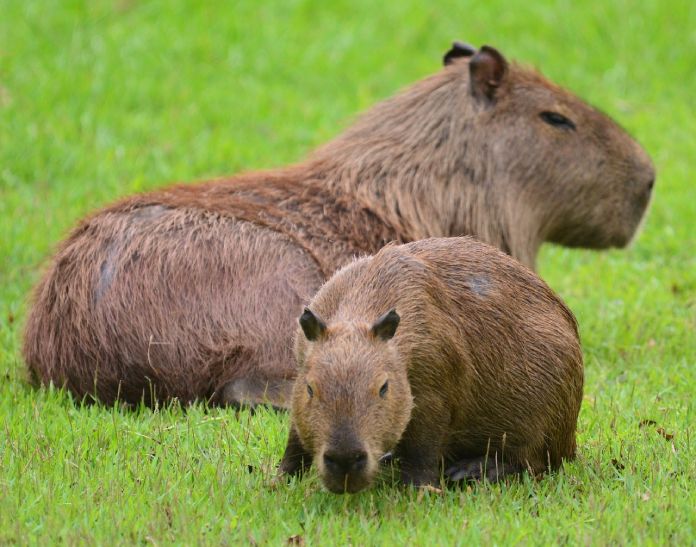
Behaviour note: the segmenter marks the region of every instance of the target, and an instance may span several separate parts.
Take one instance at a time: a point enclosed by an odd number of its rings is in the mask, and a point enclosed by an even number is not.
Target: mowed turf
[[[691,543],[696,535],[696,197],[692,180],[696,147],[696,5],[686,0],[617,1],[469,2],[283,1],[219,3],[180,2],[0,0],[0,543],[271,543],[434,544]],[[324,491],[313,473],[303,481],[275,484],[271,481],[284,446],[289,417],[263,409],[255,414],[203,407],[125,410],[117,407],[81,406],[62,391],[29,387],[19,349],[29,293],[53,249],[80,217],[120,196],[177,181],[192,181],[295,161],[348,125],[355,114],[413,81],[440,69],[441,56],[454,38],[494,45],[508,56],[532,65],[617,118],[650,151],[658,170],[654,202],[641,234],[628,250],[598,253],[545,246],[539,260],[539,272],[573,309],[579,321],[586,362],[586,390],[579,422],[577,459],[552,476],[434,493],[392,485],[388,468],[377,487],[354,496],[337,496]]]

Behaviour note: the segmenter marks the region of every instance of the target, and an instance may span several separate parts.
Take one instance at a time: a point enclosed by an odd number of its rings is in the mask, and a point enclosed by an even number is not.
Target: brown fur
[[[403,479],[406,483],[431,484],[438,481],[442,463],[452,480],[486,477],[492,480],[527,469],[534,473],[558,468],[564,460],[574,458],[576,423],[583,392],[583,366],[575,319],[570,311],[538,276],[494,248],[469,238],[435,238],[398,246],[387,246],[373,257],[359,259],[336,273],[318,292],[308,308],[326,326],[310,341],[298,330],[296,344],[299,373],[293,390],[291,435],[280,471],[294,474],[314,461],[326,486],[334,492],[359,491],[372,483],[381,457],[391,450],[400,461]],[[385,312],[394,308],[401,318],[393,338],[376,336],[373,331]],[[387,385],[382,397],[379,388]]]
[[[650,160],[637,143],[608,118],[531,70],[508,64],[485,47],[471,60],[458,58],[441,71],[373,108],[348,130],[297,166],[194,185],[173,187],[127,198],[84,219],[61,245],[35,293],[25,332],[24,355],[34,379],[67,387],[79,397],[90,395],[109,404],[118,397],[129,402],[164,400],[175,397],[185,402],[204,397],[220,403],[267,400],[284,407],[294,373],[291,344],[295,316],[326,278],[356,255],[375,252],[388,241],[406,242],[432,236],[473,235],[504,250],[530,267],[543,240],[598,248],[628,243],[647,205],[654,175]],[[540,112],[553,110],[572,117],[578,129],[571,131],[549,125],[540,118]]]

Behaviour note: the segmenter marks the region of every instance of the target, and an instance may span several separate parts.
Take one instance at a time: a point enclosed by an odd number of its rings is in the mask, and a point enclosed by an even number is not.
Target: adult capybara
[[[89,395],[108,404],[118,397],[127,402],[206,398],[218,403],[270,401],[285,407],[295,371],[291,345],[296,314],[330,275],[357,255],[373,253],[390,241],[406,242],[434,236],[472,235],[499,248],[531,267],[542,241],[597,248],[624,245],[630,240],[648,204],[655,174],[651,162],[639,145],[609,118],[531,70],[507,62],[497,50],[484,46],[477,52],[457,44],[445,57],[446,68],[373,108],[352,127],[296,166],[195,185],[181,185],[125,199],[84,219],[59,248],[34,297],[25,332],[24,357],[35,379],[67,387],[79,397]]]
[[[326,487],[333,492],[356,492],[372,484],[381,457],[390,450],[399,461],[403,482],[419,485],[438,483],[442,465],[449,480],[487,477],[490,481],[525,470],[535,473],[558,468],[564,460],[574,458],[576,423],[583,391],[583,366],[575,319],[570,311],[537,275],[496,249],[467,237],[427,239],[405,245],[384,247],[376,256],[359,259],[337,272],[318,292],[300,319],[296,343],[298,374],[293,390],[291,428],[281,472],[293,475],[314,462]]]

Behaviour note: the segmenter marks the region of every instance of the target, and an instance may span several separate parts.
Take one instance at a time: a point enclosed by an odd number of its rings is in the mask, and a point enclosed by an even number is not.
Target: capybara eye
[[[310,399],[311,398],[312,398],[314,394],[312,387],[311,387],[308,383],[306,387],[307,389],[307,393]]]
[[[549,111],[545,111],[540,113],[540,117],[547,123],[553,126],[565,129],[573,130],[577,129],[574,123],[569,119],[561,114],[554,112]]]
[[[385,397],[386,394],[388,390],[388,381],[385,381],[385,382],[380,389],[379,393],[380,397]]]

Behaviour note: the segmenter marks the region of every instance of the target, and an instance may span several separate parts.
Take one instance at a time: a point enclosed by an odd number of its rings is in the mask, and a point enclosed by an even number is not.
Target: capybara
[[[194,185],[181,185],[130,197],[85,218],[59,247],[34,296],[25,331],[24,357],[35,380],[65,386],[76,395],[111,403],[118,397],[128,403],[205,399],[217,404],[269,402],[286,407],[295,371],[291,346],[296,316],[324,281],[357,255],[373,254],[389,241],[408,242],[428,237],[470,235],[496,246],[533,269],[538,248],[544,241],[595,248],[625,245],[630,240],[648,204],[655,174],[650,159],[638,144],[612,120],[532,70],[508,63],[498,51],[486,45],[477,51],[457,45],[445,56],[445,68],[368,111],[357,123],[298,165]]]
[[[372,257],[360,258],[337,272],[318,292],[301,318],[296,340],[298,371],[292,397],[291,430],[280,472],[292,475],[314,463],[325,486],[333,492],[356,492],[371,485],[384,454],[390,452],[399,460],[403,482],[418,485],[439,483],[441,468],[449,480],[487,478],[493,481],[526,470],[535,474],[558,467],[576,454],[575,430],[583,392],[583,363],[575,319],[571,312],[538,276],[500,251],[469,237],[428,239],[402,245],[388,245]]]

